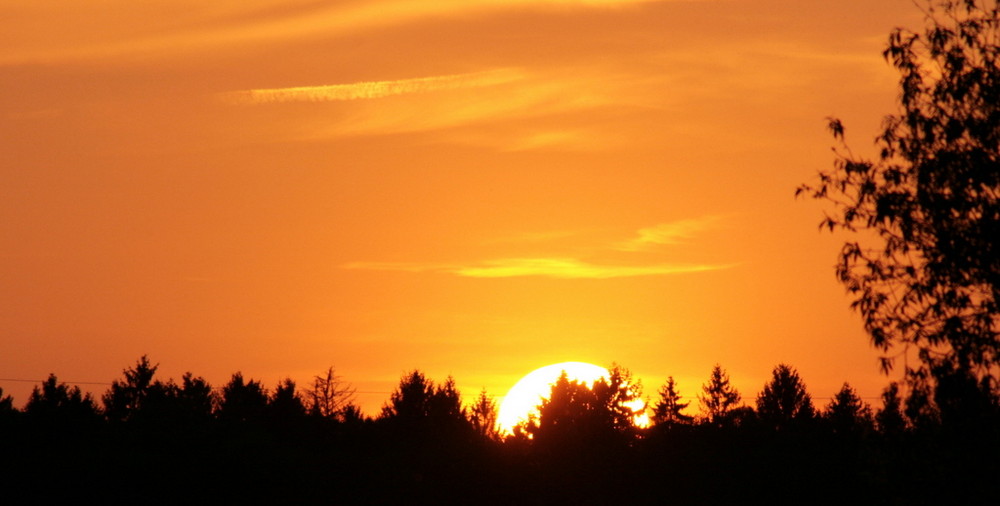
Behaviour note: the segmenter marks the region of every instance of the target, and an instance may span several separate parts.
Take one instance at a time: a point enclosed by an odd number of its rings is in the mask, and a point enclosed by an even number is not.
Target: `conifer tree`
[[[699,399],[707,421],[716,425],[721,425],[725,424],[727,416],[731,410],[737,406],[741,399],[739,392],[730,383],[730,379],[720,365],[716,364],[713,369],[708,383],[704,384],[702,388],[703,392]]]
[[[681,402],[682,398],[677,388],[673,377],[669,376],[667,381],[661,388],[659,392],[659,398],[654,408],[653,415],[653,421],[658,425],[669,427],[681,424],[687,424],[693,422],[693,417],[681,412],[688,407],[689,403]]]

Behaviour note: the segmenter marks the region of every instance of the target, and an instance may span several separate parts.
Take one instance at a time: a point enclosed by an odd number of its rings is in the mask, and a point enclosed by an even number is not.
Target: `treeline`
[[[188,372],[177,382],[156,377],[156,366],[144,356],[97,400],[51,376],[35,389],[22,410],[0,391],[0,475],[18,504],[98,499],[104,502],[269,502],[323,504],[470,503],[505,504],[521,503],[600,504],[635,503],[716,504],[762,500],[774,503],[860,503],[886,504],[965,503],[997,496],[992,483],[1000,468],[1000,402],[997,397],[954,400],[947,390],[903,393],[891,383],[874,410],[847,384],[824,406],[817,406],[795,369],[782,363],[752,401],[746,402],[717,365],[698,395],[699,414],[668,377],[649,408],[640,407],[641,389],[624,368],[614,367],[610,378],[588,385],[560,377],[537,415],[505,436],[495,428],[497,405],[485,391],[466,405],[450,377],[438,384],[417,370],[404,375],[377,417],[366,416],[353,404],[353,390],[330,369],[302,388],[287,379],[270,388],[237,372],[219,389]],[[634,422],[647,413],[653,424],[642,428]]]

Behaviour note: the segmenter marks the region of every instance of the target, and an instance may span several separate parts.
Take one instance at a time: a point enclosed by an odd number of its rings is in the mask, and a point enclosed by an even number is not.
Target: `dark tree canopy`
[[[382,408],[380,420],[390,425],[409,431],[413,434],[459,435],[463,436],[472,431],[472,425],[463,406],[453,378],[449,376],[443,384],[437,386],[419,370],[415,370],[401,378],[398,388],[391,394],[389,402]]]
[[[261,421],[267,408],[269,397],[266,388],[258,381],[251,379],[245,381],[241,372],[236,372],[228,383],[222,387],[218,412],[218,419],[233,422],[250,422]]]
[[[150,363],[148,356],[143,355],[132,368],[128,368],[123,371],[124,380],[115,380],[112,384],[110,389],[103,397],[105,413],[109,420],[118,421],[132,420],[141,415],[144,410],[148,409],[147,403],[158,401],[162,402],[164,397],[169,397],[171,392],[164,392],[167,386],[153,381],[158,366]]]
[[[870,407],[859,397],[857,393],[846,381],[842,387],[827,406],[823,414],[824,419],[828,422],[834,432],[845,434],[865,432],[873,428],[873,421]]]
[[[682,398],[673,377],[669,376],[667,381],[661,388],[659,392],[659,398],[653,409],[653,414],[652,418],[653,422],[659,425],[670,427],[680,424],[688,424],[693,421],[693,417],[681,412],[688,407],[689,403],[681,402]]]
[[[309,405],[310,412],[314,415],[330,419],[343,419],[345,409],[351,406],[355,390],[349,385],[344,382],[340,376],[335,374],[333,366],[322,374],[314,376],[311,388],[306,394]]]
[[[742,395],[730,384],[729,376],[717,363],[713,369],[708,383],[704,384],[702,388],[703,392],[699,397],[700,402],[709,422],[720,425],[725,423],[728,415],[739,403]]]
[[[497,426],[498,407],[496,401],[490,397],[484,387],[481,391],[470,410],[469,418],[476,433],[490,440],[495,440],[499,438],[499,430]]]
[[[8,395],[4,395],[3,389],[0,387],[0,417],[6,416],[10,413],[12,413],[16,411],[13,405],[13,400],[12,396]]]
[[[891,34],[884,56],[900,72],[900,112],[886,117],[883,130],[876,140],[880,155],[874,160],[859,158],[843,143],[832,171],[820,173],[820,183],[799,188],[812,196],[832,202],[835,211],[820,226],[859,234],[862,238],[846,242],[841,251],[836,274],[855,298],[851,306],[860,312],[875,347],[883,352],[882,367],[888,372],[897,357],[914,353],[920,360],[908,362],[905,372],[913,385],[955,375],[972,379],[984,392],[993,388],[1000,364],[1000,134],[1000,16],[996,2],[980,0],[926,0],[926,26],[921,33],[898,29]],[[834,137],[844,143],[844,128],[838,119],[829,121]]]
[[[286,424],[303,417],[306,415],[306,409],[301,397],[297,392],[295,382],[289,378],[287,378],[279,383],[269,398],[266,410],[268,418],[273,421]]]
[[[780,429],[814,418],[814,409],[811,399],[802,380],[795,369],[785,364],[779,364],[772,372],[772,379],[764,385],[763,389],[756,399],[757,413],[760,419],[778,429]]]
[[[635,434],[635,418],[642,410],[636,408],[635,401],[641,397],[640,385],[633,383],[630,372],[619,366],[613,366],[609,378],[600,378],[589,387],[586,382],[569,379],[568,374],[564,371],[552,386],[549,397],[540,403],[538,419],[529,420],[526,430],[538,443],[550,445],[580,445],[590,441],[595,442],[628,439]]]
[[[71,387],[65,383],[60,383],[54,374],[50,374],[40,387],[34,388],[25,406],[24,411],[29,417],[45,422],[66,423],[79,423],[97,420],[99,416],[98,410],[90,394],[83,394],[78,386]]]
[[[875,420],[878,430],[884,434],[894,435],[902,433],[906,429],[907,423],[902,410],[898,384],[892,381],[883,391],[881,395],[882,406],[875,416]]]

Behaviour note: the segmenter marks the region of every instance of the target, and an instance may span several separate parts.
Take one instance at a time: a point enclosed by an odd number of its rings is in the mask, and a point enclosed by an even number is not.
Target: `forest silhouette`
[[[158,366],[143,355],[97,400],[51,375],[34,389],[22,410],[0,391],[0,452],[6,480],[34,503],[52,503],[98,496],[103,502],[267,502],[324,504],[446,503],[503,504],[596,504],[627,503],[722,504],[758,500],[773,503],[859,503],[886,504],[967,503],[994,496],[993,479],[1000,468],[994,457],[1000,449],[1000,403],[995,396],[973,420],[944,417],[937,404],[914,394],[902,400],[896,383],[889,385],[877,406],[869,406],[846,382],[826,406],[815,406],[803,380],[793,366],[779,363],[751,403],[744,403],[722,367],[716,364],[697,396],[700,411],[694,409],[669,376],[650,403],[653,423],[646,428],[634,425],[634,409],[625,405],[642,394],[622,366],[591,385],[561,376],[539,407],[539,413],[505,436],[495,428],[496,404],[487,392],[465,403],[450,377],[438,384],[418,370],[405,373],[377,416],[365,416],[353,402],[353,389],[329,368],[303,389],[287,378],[271,388],[238,372],[219,388],[188,372],[179,383],[156,376]]]

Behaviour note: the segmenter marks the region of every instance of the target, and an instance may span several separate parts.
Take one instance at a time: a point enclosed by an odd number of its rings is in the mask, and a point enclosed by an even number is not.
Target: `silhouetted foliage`
[[[361,411],[358,405],[351,403],[342,407],[341,412],[341,421],[346,425],[356,425],[370,420]]]
[[[344,414],[343,410],[350,406],[354,395],[354,388],[342,381],[341,377],[335,374],[333,366],[322,374],[315,376],[311,388],[306,394],[311,414],[333,420],[342,419]]]
[[[470,411],[470,420],[474,429],[480,436],[489,440],[495,440],[499,439],[499,430],[497,426],[497,419],[498,411],[496,402],[493,398],[489,396],[484,387],[481,391]]]
[[[55,375],[51,373],[41,385],[41,388],[35,386],[24,408],[25,414],[30,418],[47,423],[57,423],[72,424],[91,423],[99,418],[99,412],[90,394],[83,394],[78,386],[71,387],[65,383],[59,383]]]
[[[99,490],[103,502],[125,502],[152,492],[166,502],[367,503],[521,503],[625,504],[796,503],[822,489],[821,503],[970,503],[989,494],[999,466],[993,461],[973,464],[969,454],[996,455],[1000,438],[997,427],[980,425],[973,431],[947,431],[934,424],[923,430],[905,430],[898,388],[887,389],[877,418],[882,435],[868,434],[869,410],[846,383],[824,412],[825,423],[812,424],[809,431],[761,431],[772,411],[790,416],[803,411],[804,397],[780,392],[805,393],[792,367],[780,365],[760,396],[794,408],[762,408],[762,420],[751,407],[729,405],[716,421],[728,429],[692,424],[676,430],[637,430],[632,426],[641,393],[626,369],[614,366],[609,377],[588,386],[562,375],[528,429],[534,437],[494,439],[489,434],[496,406],[484,390],[469,410],[464,410],[453,378],[437,386],[417,370],[403,376],[378,422],[370,422],[352,403],[342,409],[341,420],[310,416],[292,380],[282,380],[270,394],[257,382],[236,373],[221,390],[217,423],[209,418],[213,395],[206,381],[187,372],[181,384],[157,390],[154,385],[175,385],[138,372],[155,369],[143,359],[118,382],[118,393],[145,383],[145,395],[120,395],[116,399],[142,399],[123,412],[137,415],[105,423],[89,397],[51,377],[35,390],[24,411],[2,427],[0,462],[6,479],[31,492],[32,503],[78,503],[82,491]],[[668,402],[660,413],[682,413],[676,385],[669,380],[661,391]],[[713,382],[719,392],[735,392],[718,366]],[[0,393],[0,411],[14,412],[10,398]],[[159,402],[157,392],[173,392],[168,403]],[[113,486],[92,487],[114,475]],[[642,483],[684,484],[666,488]]]
[[[466,409],[462,406],[461,397],[456,387],[454,377],[448,376],[444,383],[435,388],[428,402],[428,416],[431,422],[445,426],[449,425],[453,428],[464,427],[468,424]]]
[[[472,432],[472,426],[461,403],[461,398],[455,386],[454,380],[450,375],[442,385],[435,387],[433,381],[427,378],[417,369],[402,378],[396,391],[391,394],[389,402],[383,407],[380,420],[399,430],[409,433],[414,437],[432,435],[453,437],[464,436]]]
[[[157,397],[154,401],[164,402],[173,392],[171,387],[161,384],[154,385],[153,380],[158,365],[152,365],[147,356],[143,355],[137,362],[135,367],[123,370],[124,381],[115,380],[112,384],[110,389],[103,397],[105,416],[111,421],[123,421],[135,419],[146,407],[148,398],[152,395]]]
[[[612,426],[618,433],[632,435],[635,430],[635,418],[645,412],[645,405],[642,401],[642,386],[640,381],[634,378],[629,370],[614,363],[609,370],[609,378],[596,380],[592,387],[598,401],[611,415]]]
[[[933,401],[933,395],[927,383],[916,383],[911,385],[909,393],[905,400],[904,406],[905,406],[904,412],[912,427],[916,429],[930,429],[939,425],[939,416],[937,408]]]
[[[551,388],[550,395],[538,406],[539,414],[537,420],[529,420],[526,430],[536,441],[545,442],[555,439],[572,443],[603,435],[611,430],[610,414],[600,412],[597,399],[593,391],[583,382],[569,379],[568,375],[564,370]]]
[[[785,429],[794,425],[806,422],[812,419],[815,411],[810,396],[796,370],[785,364],[779,364],[772,372],[772,379],[764,385],[763,389],[756,399],[757,415],[761,421],[778,430]]]
[[[654,423],[669,428],[676,425],[693,423],[693,417],[681,412],[688,407],[689,403],[681,402],[681,397],[674,380],[671,375],[667,381],[661,388],[659,392],[659,399],[654,407],[652,419]]]
[[[190,421],[205,421],[211,418],[215,404],[215,395],[210,384],[203,377],[194,377],[190,371],[183,375],[181,386],[177,392],[179,409],[182,417]]]
[[[425,377],[422,372],[415,370],[401,378],[399,386],[390,396],[389,403],[383,407],[381,417],[384,419],[391,418],[403,420],[418,420],[426,418],[429,414],[430,408],[430,400],[434,392],[433,382]]]
[[[259,381],[251,380],[245,381],[241,373],[237,372],[232,377],[230,382],[223,386],[217,415],[220,420],[235,422],[261,421],[268,404],[268,393]]]
[[[12,396],[8,395],[4,395],[3,389],[0,387],[0,417],[4,417],[11,413],[15,412],[16,410],[13,406],[13,400]]]
[[[699,399],[706,416],[707,421],[718,426],[726,424],[726,419],[730,411],[737,406],[741,399],[741,395],[730,383],[730,379],[720,365],[716,364],[713,369],[709,381],[702,386],[703,393]]]
[[[610,377],[598,379],[590,387],[584,382],[569,379],[565,370],[552,386],[549,397],[541,402],[537,419],[530,419],[524,430],[538,443],[550,447],[565,447],[607,442],[627,441],[635,435],[634,418],[639,414],[633,405],[641,396],[638,385],[633,386],[630,373],[623,368],[616,366],[610,370]]]
[[[1000,15],[996,2],[973,0],[928,0],[924,33],[895,29],[883,54],[900,73],[900,113],[885,117],[884,129],[877,141],[881,153],[875,162],[855,157],[845,145],[838,151],[834,170],[820,173],[820,185],[800,187],[814,197],[833,202],[836,214],[826,216],[820,226],[852,232],[872,231],[877,240],[844,243],[836,273],[855,298],[851,306],[860,312],[874,345],[883,352],[882,366],[888,372],[895,358],[915,350],[920,361],[908,363],[905,372],[913,388],[948,377],[972,378],[976,389],[959,388],[948,393],[968,398],[970,406],[983,406],[992,395],[1000,360],[1000,113]],[[834,137],[844,143],[844,128],[838,119],[829,121]],[[933,397],[922,391],[915,403]],[[917,418],[926,418],[924,406],[919,406]]]
[[[273,423],[285,425],[295,423],[306,415],[306,408],[296,390],[296,383],[289,378],[287,378],[278,384],[268,400],[266,411],[268,419]]]
[[[840,434],[858,434],[870,431],[874,424],[870,407],[864,403],[851,386],[846,381],[841,388],[826,407],[823,416],[834,432]]]
[[[881,395],[882,406],[876,414],[875,419],[878,429],[882,434],[893,435],[901,434],[906,428],[907,423],[901,407],[902,401],[899,392],[899,388],[897,383],[891,382],[884,390]]]

